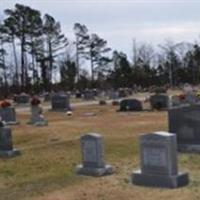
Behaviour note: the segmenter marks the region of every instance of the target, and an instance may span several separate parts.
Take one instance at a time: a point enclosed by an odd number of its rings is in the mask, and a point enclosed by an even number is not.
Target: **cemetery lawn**
[[[163,111],[161,112],[152,112],[148,111],[131,113],[124,113],[116,112],[117,107],[109,106],[94,106],[89,106],[77,107],[72,117],[67,116],[63,113],[46,112],[45,115],[49,122],[49,126],[43,127],[33,127],[25,124],[29,118],[29,113],[18,113],[18,118],[21,122],[21,125],[13,126],[13,135],[14,147],[19,148],[22,152],[21,156],[10,159],[0,159],[0,200],[123,200],[166,200],[170,199],[177,200],[196,200],[200,198],[200,155],[196,154],[179,154],[179,169],[189,172],[190,178],[190,184],[185,187],[171,190],[167,189],[141,187],[135,186],[130,184],[130,174],[139,167],[138,137],[143,133],[165,130],[167,131],[167,113]],[[81,163],[80,145],[79,140],[80,135],[89,132],[96,132],[104,135],[106,162],[112,165],[115,170],[114,175],[98,178],[81,176],[77,176],[74,172],[76,165]],[[97,116],[83,116],[87,112],[94,112]]]

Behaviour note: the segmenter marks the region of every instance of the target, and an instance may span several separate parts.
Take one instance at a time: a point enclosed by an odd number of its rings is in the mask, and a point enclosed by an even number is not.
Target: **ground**
[[[29,118],[29,112],[22,112],[18,113],[18,118],[22,125],[12,126],[14,146],[22,151],[22,156],[7,160],[5,159],[0,159],[0,200],[120,200],[124,199],[129,200],[158,200],[162,199],[185,200],[187,199],[196,200],[200,198],[200,157],[198,154],[179,154],[179,166],[180,170],[189,172],[190,178],[190,184],[185,187],[171,190],[165,189],[142,187],[135,186],[130,184],[130,174],[139,167],[139,159],[138,138],[141,134],[168,129],[167,120],[167,112],[149,111],[130,113],[126,113],[116,112],[117,107],[109,105],[104,106],[88,105],[75,108],[73,116],[67,116],[63,113],[45,112],[45,116],[49,122],[49,126],[45,127],[33,127],[26,124]],[[105,150],[106,162],[114,167],[115,171],[113,175],[100,178],[77,176],[74,172],[76,165],[81,162],[80,143],[79,141],[80,135],[90,132],[96,132],[103,135],[105,143]],[[96,116],[84,116],[85,112],[94,112]]]

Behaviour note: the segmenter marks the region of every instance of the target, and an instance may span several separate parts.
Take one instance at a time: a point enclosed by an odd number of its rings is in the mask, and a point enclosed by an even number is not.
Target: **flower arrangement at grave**
[[[180,100],[183,101],[185,100],[186,96],[185,94],[180,94],[179,97]]]
[[[35,97],[33,97],[31,101],[31,105],[34,106],[38,106],[41,102],[39,98]]]
[[[200,91],[197,91],[196,94],[196,96],[199,100],[200,98]]]
[[[11,106],[11,103],[9,101],[5,100],[4,100],[0,102],[0,108],[6,108]]]

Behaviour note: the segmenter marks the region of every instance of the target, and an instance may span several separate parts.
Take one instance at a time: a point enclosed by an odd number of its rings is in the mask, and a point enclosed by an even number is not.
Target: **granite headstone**
[[[44,119],[43,112],[43,111],[42,107],[38,105],[33,105],[35,106],[31,106],[31,118],[29,122],[28,123],[28,124],[32,124],[36,126],[44,126],[48,125],[48,121]]]
[[[3,121],[8,125],[12,125],[19,124],[19,123],[16,119],[16,115],[15,108],[11,106],[8,106],[10,107],[0,108],[0,116]]]
[[[104,149],[103,145],[102,136],[101,135],[96,133],[91,133],[93,134],[87,134],[81,137],[81,141],[82,159],[82,164],[77,166],[76,170],[78,175],[79,174],[93,176],[99,176],[108,175],[113,173],[113,169],[112,168],[110,165],[105,164],[104,157]]]
[[[0,129],[0,157],[6,158],[13,157],[19,155],[20,155],[20,151],[18,149],[14,149],[13,147],[12,138],[12,132],[11,128],[5,126],[1,126]]]
[[[136,99],[123,99],[125,100],[121,100],[120,103],[120,107],[119,111],[142,111],[143,109],[141,101],[140,101]]]
[[[22,93],[19,95],[15,96],[15,102],[19,104],[25,104],[29,103],[30,97],[28,94]]]
[[[177,157],[177,152],[176,148],[177,146],[176,139],[176,135],[171,133],[165,132],[154,132],[156,133],[146,134],[140,137],[140,150],[141,170],[135,171],[132,175],[131,179],[133,184],[139,185],[159,187],[174,188],[182,186],[187,185],[189,181],[188,174],[186,173],[178,172]]]
[[[186,104],[184,105],[183,105],[171,108],[168,111],[168,116],[169,132],[176,134],[177,136],[178,149],[182,151],[195,151],[200,152],[200,131],[199,133],[200,127],[200,104],[195,104],[189,105],[191,104]]]
[[[51,111],[61,111],[65,112],[67,111],[71,111],[70,103],[69,101],[69,97],[67,95],[61,94],[55,94],[57,95],[53,95],[51,99],[51,103],[52,107]]]
[[[150,98],[150,102],[152,110],[153,109],[161,110],[166,109],[168,109],[169,105],[169,97],[165,94],[154,94],[156,95],[152,95]]]

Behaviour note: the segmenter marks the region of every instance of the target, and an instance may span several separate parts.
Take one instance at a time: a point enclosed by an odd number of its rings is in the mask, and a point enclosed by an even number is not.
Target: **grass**
[[[131,185],[129,180],[131,172],[139,167],[138,138],[141,134],[161,130],[167,130],[167,112],[161,112],[120,113],[116,111],[117,107],[108,106],[88,106],[76,108],[72,117],[68,117],[61,113],[46,112],[45,115],[49,122],[49,126],[45,127],[33,127],[25,124],[30,115],[24,113],[18,114],[21,125],[13,126],[13,136],[14,146],[22,150],[22,156],[11,159],[0,159],[0,200],[79,200],[114,200],[128,199],[126,200],[151,199],[158,200],[163,199],[184,200],[189,199],[196,200],[200,195],[200,156],[197,154],[179,154],[179,165],[180,169],[190,172],[190,182],[189,186],[173,190],[154,188],[140,187]],[[107,163],[112,164],[115,170],[115,174],[109,176],[98,178],[78,176],[74,173],[75,167],[81,161],[80,146],[79,139],[80,135],[89,132],[96,132],[101,133],[104,137],[106,154],[105,155]],[[84,116],[84,112],[94,112],[97,116]]]

